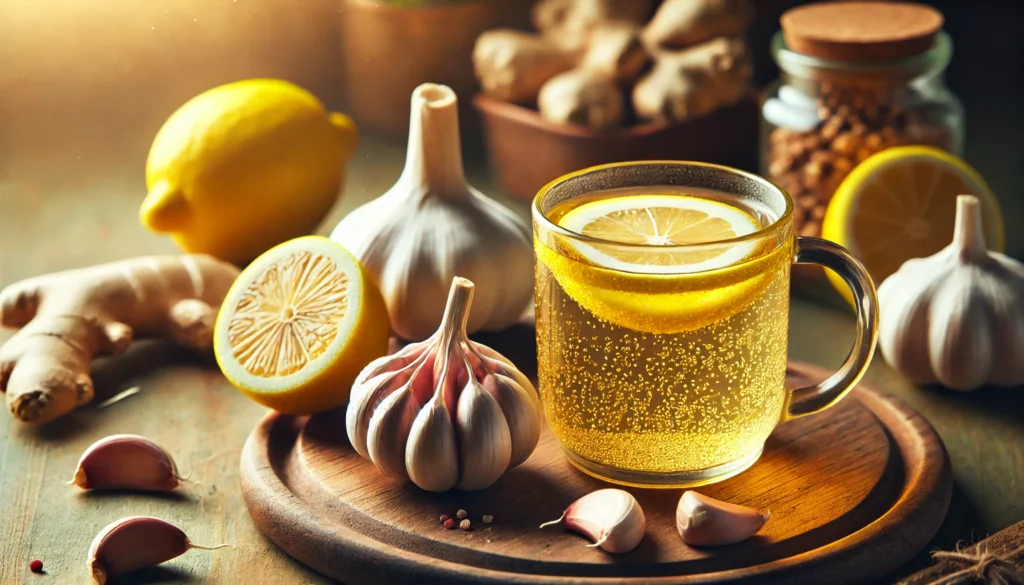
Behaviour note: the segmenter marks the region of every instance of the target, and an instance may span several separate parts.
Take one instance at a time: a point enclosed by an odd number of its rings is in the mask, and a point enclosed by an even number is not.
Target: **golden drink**
[[[789,277],[793,254],[791,237],[781,241],[740,243],[747,251],[734,262],[684,274],[635,274],[608,268],[570,246],[535,241],[537,326],[540,386],[549,425],[571,455],[600,466],[656,474],[710,469],[755,457],[781,416],[785,398],[784,384],[788,326]],[[555,225],[573,210],[598,200],[653,194],[706,199],[734,208],[762,228],[778,219],[765,209],[757,209],[727,194],[696,188],[647,188],[597,192],[558,204],[546,214]]]
[[[533,202],[539,388],[547,420],[571,462],[585,472],[613,482],[650,487],[682,487],[715,482],[743,471],[757,460],[772,429],[778,422],[818,412],[835,404],[851,390],[869,366],[877,337],[878,317],[875,290],[863,266],[844,249],[826,240],[793,236],[793,202],[786,193],[758,176],[726,167],[694,162],[646,161],[597,166],[567,175],[544,187]],[[831,269],[846,282],[856,300],[857,330],[854,346],[840,370],[817,385],[793,389],[785,388],[790,268],[792,263],[815,263]]]

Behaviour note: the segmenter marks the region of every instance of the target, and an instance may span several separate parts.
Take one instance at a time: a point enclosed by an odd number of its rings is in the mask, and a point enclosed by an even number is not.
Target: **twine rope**
[[[999,555],[991,553],[985,548],[981,548],[975,553],[966,552],[962,550],[950,551],[938,551],[931,553],[934,561],[948,561],[967,565],[966,567],[932,582],[931,585],[961,585],[977,581],[997,585],[1024,585],[1024,575],[1020,570],[1021,561],[1014,559],[1018,555],[1024,552],[1024,544],[1004,554]]]

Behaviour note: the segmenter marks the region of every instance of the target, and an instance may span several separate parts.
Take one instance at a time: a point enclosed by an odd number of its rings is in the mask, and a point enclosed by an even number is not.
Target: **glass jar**
[[[952,44],[947,34],[940,31],[933,46],[923,53],[899,60],[878,62],[829,60],[796,52],[788,48],[781,30],[772,39],[771,53],[781,72],[780,79],[766,89],[761,100],[761,174],[789,192],[796,203],[794,225],[800,235],[819,236],[824,212],[835,190],[856,165],[876,152],[897,145],[930,145],[962,156],[964,128],[962,107],[957,97],[945,87],[943,74],[951,58]]]

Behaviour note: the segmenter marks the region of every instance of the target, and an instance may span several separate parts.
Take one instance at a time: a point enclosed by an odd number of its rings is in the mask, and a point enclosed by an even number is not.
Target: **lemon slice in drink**
[[[639,331],[657,333],[674,333],[696,329],[726,318],[741,309],[764,288],[770,277],[763,258],[748,260],[761,246],[755,241],[742,241],[727,245],[680,249],[672,246],[718,242],[752,234],[761,228],[756,219],[741,209],[714,200],[678,195],[635,195],[592,201],[579,206],[557,219],[558,226],[601,241],[557,240],[553,248],[538,242],[537,255],[567,295],[596,316],[613,324]],[[664,253],[651,247],[666,246]]]
[[[287,414],[309,414],[341,406],[348,401],[351,386],[356,376],[369,362],[386,353],[389,333],[389,319],[383,298],[355,257],[336,242],[319,236],[308,236],[286,242],[264,253],[243,271],[228,293],[219,312],[214,333],[214,347],[218,365],[231,383],[250,398],[266,406]]]
[[[583,235],[607,241],[648,246],[678,246],[727,240],[755,232],[759,227],[755,219],[738,208],[712,200],[685,196],[663,195],[636,195],[593,201],[571,210],[558,221],[560,226]],[[748,242],[725,248],[697,250],[655,252],[648,248],[635,250],[624,247],[578,244],[577,249],[596,264],[612,269],[645,274],[676,274],[706,271],[730,265],[746,257],[754,249],[754,244]]]

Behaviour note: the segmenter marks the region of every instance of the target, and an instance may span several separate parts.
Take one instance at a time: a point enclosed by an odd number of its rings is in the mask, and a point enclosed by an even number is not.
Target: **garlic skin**
[[[717,500],[693,491],[685,491],[677,505],[676,518],[676,528],[685,543],[696,546],[720,546],[738,543],[751,537],[759,531],[771,516],[768,512],[762,513],[755,509]]]
[[[456,93],[444,85],[422,84],[412,94],[409,142],[405,167],[396,184],[382,196],[350,212],[335,228],[330,237],[348,249],[367,269],[384,296],[395,332],[407,340],[426,340],[440,325],[449,286],[453,277],[462,276],[477,284],[475,307],[466,327],[468,332],[500,330],[517,322],[533,296],[533,256],[530,229],[512,212],[465,183],[460,146]]]
[[[939,383],[953,390],[970,391],[984,385],[1015,386],[1024,383],[1024,361],[1019,358],[1024,349],[1024,314],[1020,309],[1024,304],[1024,265],[1004,255],[987,250],[982,223],[982,206],[976,196],[960,195],[958,201],[953,243],[931,257],[910,260],[880,285],[878,291],[880,314],[879,345],[886,362],[917,384]]]
[[[119,489],[130,489],[148,491],[167,491],[175,489],[183,478],[179,476],[175,461],[163,448],[147,438],[139,435],[119,434],[100,439],[87,448],[80,457],[73,478],[69,483],[86,490]]]
[[[452,489],[477,490],[492,486],[505,471],[524,462],[535,449],[541,430],[541,408],[539,398],[530,380],[493,349],[469,340],[466,331],[474,289],[473,283],[457,276],[452,283],[440,329],[423,342],[411,344],[394,354],[371,362],[356,379],[346,414],[346,427],[350,443],[360,455],[370,460],[385,474],[412,482],[424,490],[437,492]]]
[[[559,519],[542,524],[540,528],[560,523],[564,520],[566,527],[582,534],[595,541],[587,547],[599,547],[610,553],[626,553],[636,548],[643,538],[646,528],[645,516],[638,502],[630,493],[620,489],[601,489],[586,495],[572,503]]]
[[[210,547],[193,544],[180,528],[163,520],[154,517],[134,516],[114,521],[99,532],[94,539],[88,552],[87,567],[93,583],[103,585],[137,569],[160,564],[183,554],[191,549],[214,550],[229,546],[225,544]]]

